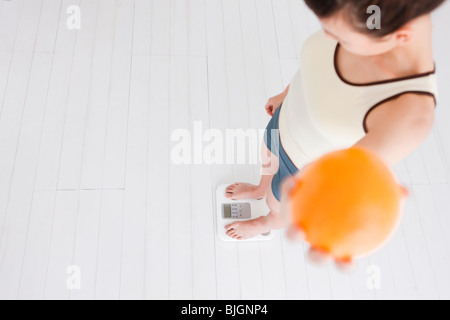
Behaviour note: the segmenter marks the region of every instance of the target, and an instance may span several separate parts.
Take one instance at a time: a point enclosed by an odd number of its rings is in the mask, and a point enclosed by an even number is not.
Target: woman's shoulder
[[[303,44],[302,48],[305,48],[317,46],[319,44],[334,42],[337,43],[337,42],[330,39],[325,35],[324,29],[320,29],[316,31],[312,33],[311,33],[309,37],[307,37]]]
[[[326,53],[330,52],[331,54],[335,49],[338,42],[327,37],[323,29],[321,29],[312,33],[304,42],[301,49],[300,54],[300,63],[303,59],[303,61],[308,62],[308,58],[313,59],[317,59],[319,53]]]

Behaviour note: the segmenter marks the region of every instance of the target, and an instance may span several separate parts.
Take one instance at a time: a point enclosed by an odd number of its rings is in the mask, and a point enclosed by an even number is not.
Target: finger
[[[295,187],[297,183],[297,177],[295,176],[291,176],[285,179],[284,179],[281,185],[281,190],[283,194],[290,194],[290,193]]]
[[[346,259],[348,260],[336,260],[335,263],[338,269],[339,270],[344,273],[351,273],[355,272],[356,268],[356,266],[355,262],[351,259]]]
[[[286,234],[287,237],[290,241],[295,242],[305,241],[306,239],[306,234],[300,229],[296,227],[292,226],[290,226],[287,231]]]
[[[403,197],[404,198],[405,198],[409,197],[410,193],[409,190],[402,186],[400,186],[401,193]]]
[[[331,255],[323,250],[315,248],[312,247],[308,253],[308,257],[309,261],[317,265],[325,265],[331,262],[333,260],[332,259]]]
[[[297,182],[296,183],[296,178],[294,176],[286,178],[282,183],[281,188],[281,217],[285,224],[286,225],[290,225],[292,222],[291,212],[290,199],[290,194]]]

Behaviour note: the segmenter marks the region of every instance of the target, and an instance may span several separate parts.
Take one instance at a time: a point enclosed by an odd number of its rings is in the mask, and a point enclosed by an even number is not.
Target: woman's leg
[[[278,157],[269,150],[263,141],[261,150],[262,168],[260,181],[258,185],[254,185],[246,183],[236,183],[229,186],[226,190],[226,197],[233,200],[254,199],[261,199],[266,197],[267,193],[270,188],[273,177],[279,169],[279,162]]]

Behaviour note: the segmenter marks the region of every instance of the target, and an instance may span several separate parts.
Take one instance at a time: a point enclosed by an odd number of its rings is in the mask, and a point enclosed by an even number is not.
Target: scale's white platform
[[[270,210],[267,206],[265,199],[259,200],[231,200],[226,198],[225,194],[226,188],[231,184],[219,186],[216,191],[216,228],[217,234],[220,240],[227,242],[232,242],[239,241],[237,242],[248,241],[265,241],[272,240],[275,234],[275,230],[266,235],[261,235],[248,240],[236,240],[226,235],[225,226],[231,223],[238,221],[244,221],[254,219],[267,215],[270,211]],[[251,219],[227,219],[223,218],[223,205],[228,205],[231,204],[250,204],[251,210]]]

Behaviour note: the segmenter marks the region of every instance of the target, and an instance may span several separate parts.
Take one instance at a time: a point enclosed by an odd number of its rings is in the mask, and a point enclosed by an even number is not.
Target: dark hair
[[[411,21],[423,15],[430,13],[439,7],[446,0],[305,0],[308,7],[320,18],[327,18],[339,12],[344,13],[344,17],[353,25],[356,31],[380,38],[390,34],[398,30]],[[381,29],[369,29],[367,26],[367,21],[370,16],[366,10],[372,5],[377,5],[381,10]]]

